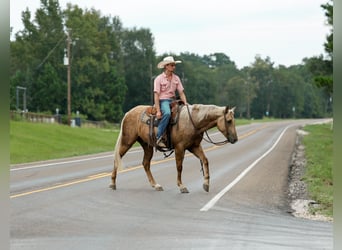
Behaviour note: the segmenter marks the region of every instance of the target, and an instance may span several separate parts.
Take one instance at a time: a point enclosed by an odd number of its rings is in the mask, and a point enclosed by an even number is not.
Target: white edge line
[[[270,149],[269,149],[260,157],[256,160],[250,165],[235,179],[222,190],[216,195],[205,205],[199,210],[205,212],[212,208],[225,193],[226,193],[236,184],[253,168],[256,164],[270,153],[276,146],[284,134],[287,129],[293,125],[289,125],[284,129],[280,135],[277,140]]]
[[[37,168],[48,167],[58,165],[68,164],[73,163],[77,163],[86,161],[91,160],[95,160],[109,157],[113,157],[113,154],[109,154],[109,155],[100,156],[96,157],[92,157],[75,160],[72,160],[60,162],[46,163],[38,165],[29,166],[25,167],[13,168],[9,170],[11,171],[15,171],[32,169]],[[141,151],[143,150],[134,150],[132,151],[128,151],[127,154],[132,153],[136,153]]]
[[[61,162],[47,163],[38,165],[30,166],[25,167],[17,168],[10,169],[10,171],[14,171],[25,170],[37,168],[47,167],[51,166],[60,165],[74,163],[82,162],[84,161],[100,159],[108,157],[112,157],[112,155],[105,155],[107,156],[102,156],[87,158],[75,160],[65,161]]]

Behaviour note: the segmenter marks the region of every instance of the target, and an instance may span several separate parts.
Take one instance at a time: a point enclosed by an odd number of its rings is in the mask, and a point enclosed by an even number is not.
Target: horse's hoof
[[[164,191],[163,187],[162,186],[158,184],[158,185],[155,186],[155,190],[158,191]]]
[[[110,184],[109,188],[110,188],[114,190],[116,190],[116,184]]]
[[[184,187],[180,189],[180,192],[183,193],[189,193],[188,189],[185,187]]]
[[[207,192],[209,192],[209,185],[207,184],[203,184],[203,189]]]

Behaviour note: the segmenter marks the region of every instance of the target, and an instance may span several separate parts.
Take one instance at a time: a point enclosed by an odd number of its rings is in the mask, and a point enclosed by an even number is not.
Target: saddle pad
[[[149,113],[148,111],[144,111],[143,113],[142,111],[141,117],[141,121],[146,124],[149,125],[150,125],[151,121],[153,120],[153,126],[156,127],[158,126],[159,122],[159,120],[155,118],[153,119],[153,116],[147,113]]]

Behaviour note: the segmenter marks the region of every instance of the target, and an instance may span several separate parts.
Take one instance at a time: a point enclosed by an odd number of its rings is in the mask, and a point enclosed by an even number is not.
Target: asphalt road
[[[118,175],[116,191],[109,189],[113,158],[112,152],[101,154],[53,161],[11,166],[10,192],[11,202],[10,235],[11,249],[33,249],[37,250],[72,249],[92,250],[105,249],[277,249],[333,249],[333,223],[314,221],[293,217],[289,212],[289,204],[287,198],[288,169],[296,138],[296,130],[299,125],[315,122],[318,120],[298,120],[293,121],[266,123],[257,123],[237,127],[239,141],[235,144],[229,144],[219,147],[203,142],[210,169],[210,189],[208,193],[202,189],[203,179],[199,160],[190,154],[186,154],[183,167],[183,182],[189,190],[189,194],[181,194],[176,184],[176,169],[173,155],[165,159],[161,153],[156,153],[152,162],[152,172],[157,182],[163,186],[164,191],[155,191],[149,184],[141,164],[142,154],[140,147],[131,149],[123,159],[125,167]],[[212,139],[218,141],[223,139],[219,133],[212,133]]]

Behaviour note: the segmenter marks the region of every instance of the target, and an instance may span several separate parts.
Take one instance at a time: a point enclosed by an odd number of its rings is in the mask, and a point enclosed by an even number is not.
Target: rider
[[[187,104],[186,97],[184,92],[184,88],[180,79],[174,72],[176,64],[181,63],[181,61],[175,61],[172,56],[166,56],[162,61],[158,63],[157,68],[164,69],[162,73],[155,78],[154,83],[154,96],[155,106],[157,110],[157,119],[161,119],[158,126],[157,138],[157,142],[158,146],[163,147],[167,147],[162,140],[162,137],[165,131],[171,116],[170,104],[173,99],[175,99],[175,93],[177,89],[177,91],[181,100],[182,100],[184,104]]]

